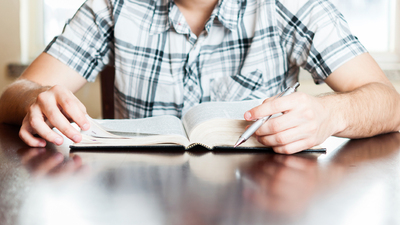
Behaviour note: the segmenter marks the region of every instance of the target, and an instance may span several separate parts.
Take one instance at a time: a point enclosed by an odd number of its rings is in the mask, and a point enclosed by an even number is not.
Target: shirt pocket
[[[214,80],[211,83],[211,101],[237,101],[253,99],[259,98],[259,96],[265,94],[259,93],[264,81],[263,74],[259,69],[257,69],[244,75],[242,74],[237,74],[233,76],[224,76]]]

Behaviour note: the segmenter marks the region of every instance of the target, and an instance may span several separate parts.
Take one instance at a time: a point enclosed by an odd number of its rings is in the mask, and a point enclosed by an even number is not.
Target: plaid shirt
[[[328,0],[220,0],[214,10],[203,31],[198,37],[192,32],[183,15],[172,0],[88,0],[66,25],[62,34],[54,39],[48,46],[45,51],[75,70],[89,81],[94,81],[98,73],[107,65],[114,65],[116,70],[115,91],[116,118],[137,118],[169,114],[180,117],[196,104],[209,101],[236,101],[269,97],[297,81],[300,66],[311,73],[315,82],[320,83],[338,67],[366,50],[351,33],[344,18]]]

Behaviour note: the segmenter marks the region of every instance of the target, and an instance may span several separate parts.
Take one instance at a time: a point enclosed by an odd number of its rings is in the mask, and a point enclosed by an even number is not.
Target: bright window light
[[[84,3],[84,0],[67,0],[69,1],[61,0],[44,0],[44,41],[46,46],[53,38],[61,33],[64,26],[67,20],[73,17],[78,8]]]
[[[394,25],[396,0],[330,0],[339,10],[344,16],[348,22],[351,30],[359,39],[362,44],[371,52],[394,52],[394,33],[395,29]]]

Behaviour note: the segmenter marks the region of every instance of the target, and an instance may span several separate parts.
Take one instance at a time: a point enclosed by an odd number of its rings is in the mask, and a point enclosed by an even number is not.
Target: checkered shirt
[[[107,65],[115,66],[116,77],[114,90],[116,118],[138,118],[169,114],[180,117],[192,107],[200,103],[210,101],[236,101],[270,97],[297,81],[300,66],[310,72],[316,83],[322,83],[338,66],[367,51],[351,33],[344,18],[328,0],[220,0],[213,11],[202,32],[198,37],[192,32],[183,15],[172,0],[87,0],[67,24],[62,34],[54,38],[45,51],[72,68],[89,81],[94,81],[99,72]]]

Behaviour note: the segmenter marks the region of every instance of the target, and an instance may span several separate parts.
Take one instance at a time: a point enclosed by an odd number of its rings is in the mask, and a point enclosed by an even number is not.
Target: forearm
[[[86,83],[86,80],[75,71],[70,68],[69,67],[53,57],[43,52],[39,57],[32,62],[32,63],[21,76],[21,78],[9,86],[0,98],[0,122],[16,124],[20,124],[27,113],[29,106],[35,102],[38,95],[43,92],[56,85],[61,85],[73,92],[77,91],[81,87]]]
[[[17,124],[20,125],[23,119],[27,113],[30,105],[35,101],[38,94],[49,89],[49,86],[42,86],[34,82],[24,79],[20,79],[9,86],[5,91],[0,98],[0,122],[3,123]]]
[[[353,138],[360,138],[373,136],[382,133],[394,132],[400,130],[400,96],[394,88],[385,84],[379,83],[371,83],[360,87],[351,92],[334,94],[323,96],[320,99],[323,104],[329,112],[331,120],[331,125],[336,127],[334,136]]]

